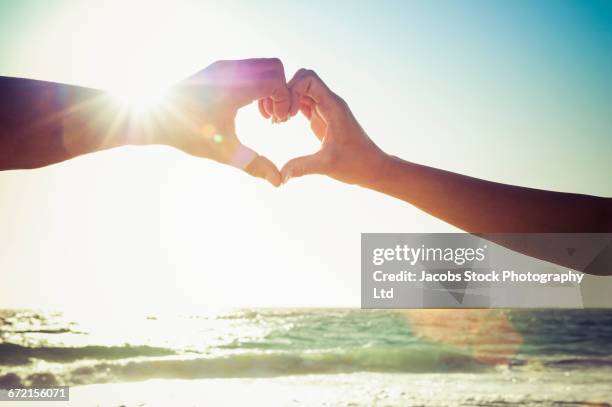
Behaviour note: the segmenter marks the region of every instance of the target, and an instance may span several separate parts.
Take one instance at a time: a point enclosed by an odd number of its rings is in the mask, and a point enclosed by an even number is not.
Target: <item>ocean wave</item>
[[[70,368],[68,364],[61,372],[39,372],[27,374],[8,373],[0,377],[0,388],[4,385],[37,385],[42,379],[46,384],[61,385],[74,385],[94,383],[133,381],[152,379],[242,378],[249,377],[272,377],[311,374],[332,374],[362,372],[417,373],[450,372],[476,372],[490,368],[476,362],[468,356],[455,352],[429,351],[398,349],[359,349],[355,350],[317,353],[307,352],[298,354],[285,352],[265,353],[239,353],[219,357],[182,359],[170,358],[141,358],[124,361],[104,361]]]
[[[606,311],[581,313],[548,311],[510,312],[508,317],[523,339],[522,347],[505,360],[493,356],[509,354],[502,339],[485,342],[479,337],[482,329],[460,331],[450,339],[430,340],[420,335],[413,325],[397,312],[342,309],[321,310],[311,309],[249,309],[225,314],[179,317],[139,317],[116,333],[121,345],[112,345],[106,342],[107,330],[79,320],[75,322],[57,315],[22,311],[0,312],[5,321],[0,323],[0,386],[65,384],[69,385],[167,378],[193,379],[202,378],[257,377],[364,372],[418,373],[481,372],[513,370],[561,372],[567,370],[587,370],[604,374],[612,367],[610,334],[612,312]],[[434,318],[427,327],[435,331],[441,322]]]
[[[64,334],[68,333],[73,334],[85,334],[79,331],[75,331],[69,328],[50,328],[48,329],[42,328],[40,329],[32,329],[14,330],[9,333],[16,334],[25,334],[29,333],[42,334]]]
[[[562,359],[550,361],[545,362],[544,365],[551,367],[570,368],[600,367],[612,367],[612,358],[569,358],[565,359]]]
[[[348,308],[257,308],[253,309],[239,309],[226,313],[215,316],[215,319],[226,320],[243,320],[268,319],[306,318],[311,317],[319,318],[323,316],[328,318],[341,317],[346,317],[354,314],[354,309]],[[389,314],[388,311],[372,310],[361,310],[360,313],[364,315]]]
[[[4,370],[0,377],[0,387],[75,385],[157,379],[249,378],[274,377],[295,375],[355,373],[360,372],[387,373],[478,373],[490,372],[497,367],[480,363],[468,355],[454,351],[431,348],[413,349],[402,347],[384,347],[318,352],[236,352],[222,356],[210,357],[176,355],[164,348],[127,347],[86,347],[73,349],[69,348],[48,348],[41,352],[45,360],[62,362],[52,366],[44,365],[46,370],[40,370],[40,365],[22,366],[12,371]],[[506,367],[512,369],[530,369],[536,366],[554,369],[578,368],[582,370],[608,368],[612,367],[612,358],[560,358],[543,362],[536,360],[517,360]],[[25,348],[13,345],[23,353]],[[4,343],[0,349],[7,349]]]
[[[146,356],[150,357],[155,356],[164,356],[177,354],[176,352],[169,349],[146,346],[97,346],[93,345],[78,347],[28,347],[10,343],[0,343],[0,365],[9,365],[9,366],[29,364],[34,359],[38,359],[53,362],[64,363],[71,362],[82,359],[92,359],[105,360],[122,359],[131,357]]]

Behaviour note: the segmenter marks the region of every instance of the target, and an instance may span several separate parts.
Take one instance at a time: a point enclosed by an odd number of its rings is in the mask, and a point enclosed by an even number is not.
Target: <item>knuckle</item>
[[[270,58],[266,59],[267,63],[271,66],[275,68],[282,68],[283,66],[283,64],[279,57],[272,57],[274,58]]]
[[[348,103],[341,97],[334,93],[333,96],[338,106],[346,110],[347,108],[348,110]]]
[[[316,78],[318,77],[315,71],[310,69],[307,69],[306,72],[306,76],[310,77],[311,78]]]
[[[280,87],[276,86],[278,87],[274,87],[271,97],[273,102],[280,102],[289,101],[288,92],[286,88],[284,87]]]
[[[210,65],[210,68],[214,70],[218,70],[228,66],[230,62],[231,61],[225,60],[217,60]]]
[[[310,69],[302,68],[297,71],[296,76],[298,76],[302,78],[311,78],[316,77],[316,73],[312,70]]]

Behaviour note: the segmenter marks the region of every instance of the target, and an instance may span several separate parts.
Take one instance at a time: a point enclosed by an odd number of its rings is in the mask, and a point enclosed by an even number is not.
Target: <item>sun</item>
[[[109,91],[117,103],[124,109],[133,114],[139,115],[148,114],[164,105],[167,98],[168,89],[162,88],[149,84],[144,83],[142,84],[131,84],[123,86],[120,88]]]

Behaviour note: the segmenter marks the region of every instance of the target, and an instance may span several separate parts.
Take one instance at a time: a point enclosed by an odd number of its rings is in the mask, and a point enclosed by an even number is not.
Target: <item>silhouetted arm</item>
[[[274,58],[230,61],[218,61],[169,89],[165,103],[146,115],[133,115],[110,94],[97,90],[75,86],[25,79],[0,77],[0,170],[36,168],[60,162],[84,154],[128,144],[162,144],[174,147],[193,155],[236,167],[254,176],[264,178],[277,187],[280,183],[280,173],[272,162],[241,143],[235,133],[235,117],[238,109],[254,101],[259,101],[261,112],[275,121],[287,120],[290,102],[283,66],[280,60]]]
[[[387,154],[375,145],[358,123],[346,103],[329,89],[313,71],[300,70],[288,84],[292,98],[300,103],[292,103],[292,115],[299,109],[309,119],[313,132],[321,142],[321,149],[313,155],[299,157],[289,161],[281,170],[284,183],[291,178],[309,174],[323,174],[346,183],[357,184],[403,200],[414,205],[428,213],[468,232],[478,234],[496,234],[519,233],[589,233],[612,232],[612,199],[578,194],[546,191],[496,183],[408,162]],[[527,242],[492,235],[491,239],[509,248],[535,257],[571,267],[576,265],[564,259],[560,259],[547,248]]]
[[[0,77],[0,170],[37,168],[66,160],[82,154],[122,145],[127,142],[126,137],[118,137],[123,133],[117,130],[125,128],[125,115],[121,117],[117,106],[106,93],[98,90],[62,84],[27,79]],[[114,132],[111,128],[110,119],[116,120]]]
[[[408,162],[395,157],[388,157],[380,177],[364,186],[411,203],[432,215],[471,233],[579,233],[612,232],[610,225],[610,213],[612,205],[612,199],[578,194],[547,191],[492,182]]]

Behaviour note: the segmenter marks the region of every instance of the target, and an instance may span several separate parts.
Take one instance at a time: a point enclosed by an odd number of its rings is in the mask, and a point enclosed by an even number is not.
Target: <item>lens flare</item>
[[[125,86],[120,89],[115,90],[111,90],[111,93],[119,104],[125,109],[137,115],[148,113],[163,105],[166,99],[167,94],[167,90],[144,85],[131,85],[129,86]]]

